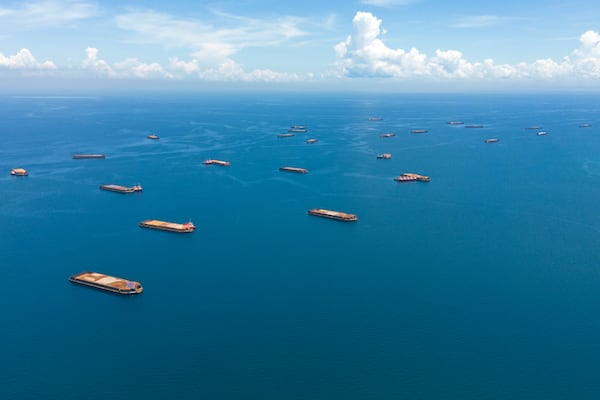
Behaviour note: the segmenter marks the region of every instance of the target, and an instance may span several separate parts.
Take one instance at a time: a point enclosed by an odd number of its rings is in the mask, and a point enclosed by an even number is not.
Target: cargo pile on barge
[[[311,215],[316,216],[333,219],[348,222],[354,222],[358,220],[357,216],[354,214],[317,208],[313,208],[315,209],[308,210],[308,214]]]
[[[90,287],[115,293],[125,295],[138,294],[143,291],[143,287],[139,282],[127,280],[122,278],[115,277],[95,272],[85,271],[69,277],[69,281]]]
[[[139,223],[139,227],[145,228],[161,230],[179,233],[192,233],[195,229],[195,225],[190,221],[183,224],[164,221],[156,220],[146,220]]]
[[[426,182],[430,182],[430,177],[412,173],[403,173],[403,174],[394,178],[395,181],[402,182],[417,181]]]
[[[111,191],[121,193],[130,193],[141,192],[143,189],[141,185],[135,185],[130,187],[112,184],[107,184],[105,185],[101,185],[98,187],[102,190]]]
[[[287,166],[283,166],[279,168],[280,171],[289,172],[291,172],[303,174],[307,174],[308,172],[308,170],[304,168],[293,167]]]

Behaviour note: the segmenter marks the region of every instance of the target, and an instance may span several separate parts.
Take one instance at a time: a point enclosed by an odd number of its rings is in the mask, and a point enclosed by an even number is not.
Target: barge
[[[313,208],[315,209],[308,210],[308,214],[311,215],[316,216],[333,219],[348,222],[354,222],[358,220],[357,216],[354,214],[317,208]]]
[[[69,281],[75,283],[90,287],[115,293],[125,295],[139,294],[143,291],[143,287],[139,282],[127,280],[122,278],[115,277],[95,272],[85,271],[69,277]]]
[[[539,136],[543,136],[548,134],[548,132],[546,131],[539,131],[541,132],[537,132],[536,135]]]
[[[203,161],[204,166],[205,165],[214,165],[225,166],[229,166],[232,164],[228,161],[225,161],[213,159],[210,159]]]
[[[288,130],[288,132],[293,133],[305,133],[309,131],[306,128],[306,127],[298,125],[292,125]]]
[[[307,140],[306,141],[307,144],[312,144],[317,142],[319,140],[312,138]]]
[[[10,170],[10,175],[17,176],[28,176],[28,172],[26,169],[22,168],[15,168]]]
[[[283,134],[278,134],[277,137],[280,138],[292,137],[295,136],[293,133],[281,133]]]
[[[147,136],[148,139],[157,140],[159,139],[159,136],[155,134],[151,134]]]
[[[483,125],[473,124],[469,125],[465,125],[465,129],[466,128],[472,129],[483,128]]]
[[[383,133],[385,134],[381,134],[380,137],[385,138],[393,137],[396,135],[393,133]]]
[[[421,129],[415,129],[410,131],[413,134],[418,134],[427,133],[428,131],[429,130]]]
[[[135,185],[130,187],[112,184],[107,184],[105,185],[101,185],[100,184],[99,189],[103,190],[116,192],[121,193],[130,193],[141,192],[143,189],[141,185]]]
[[[490,139],[486,139],[485,142],[486,143],[494,143],[499,141],[499,139],[495,138],[488,138]]]
[[[303,174],[307,174],[308,172],[308,170],[304,168],[293,167],[287,166],[283,166],[279,168],[280,171],[289,172],[291,172]]]
[[[102,159],[106,158],[106,155],[104,154],[76,154],[72,155],[73,160],[74,159]]]
[[[447,123],[447,124],[452,125],[461,125],[465,123],[462,121],[450,121],[448,122]]]
[[[139,223],[139,227],[145,228],[161,230],[179,233],[192,233],[195,229],[195,225],[190,221],[183,224],[164,221],[156,220],[146,220]]]
[[[592,126],[592,124],[590,123],[583,123],[578,126],[581,128],[587,128]]]
[[[394,178],[395,181],[400,182],[420,181],[423,182],[430,182],[430,177],[417,174],[413,173],[403,173],[403,174]]]
[[[378,159],[390,159],[392,158],[392,154],[390,153],[380,153],[382,154],[377,154],[376,157]]]

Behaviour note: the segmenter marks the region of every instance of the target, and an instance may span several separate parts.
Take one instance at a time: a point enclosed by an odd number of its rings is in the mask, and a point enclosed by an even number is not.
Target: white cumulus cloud
[[[54,70],[57,68],[54,62],[50,61],[38,62],[29,49],[23,48],[17,54],[10,56],[6,56],[0,53],[0,67],[3,67],[13,69],[40,70]]]
[[[402,78],[423,76],[428,77],[456,79],[460,78],[489,79],[518,78],[532,78],[549,79],[561,77],[579,77],[596,78],[600,77],[600,34],[590,30],[581,35],[579,48],[574,50],[571,57],[567,56],[560,60],[542,59],[531,62],[522,62],[515,65],[497,64],[490,58],[482,61],[472,62],[465,59],[459,50],[437,50],[431,57],[413,47],[409,50],[389,48],[381,38],[383,32],[381,28],[382,21],[369,12],[357,12],[353,19],[353,33],[334,47],[337,58],[336,66],[339,76],[358,77],[387,77]]]

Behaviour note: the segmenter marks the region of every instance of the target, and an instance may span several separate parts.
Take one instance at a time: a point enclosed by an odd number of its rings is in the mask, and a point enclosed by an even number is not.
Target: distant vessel
[[[394,178],[395,181],[402,182],[417,181],[428,182],[430,181],[430,177],[412,173],[403,173],[403,174]]]
[[[447,123],[447,124],[454,125],[461,125],[465,123],[462,121],[450,121],[448,122]]]
[[[486,143],[494,143],[499,141],[499,139],[495,138],[488,138],[490,139],[486,139],[485,142]]]
[[[298,132],[298,133],[302,132],[306,132],[308,131],[305,126],[297,125],[292,125],[288,130],[288,132]]]
[[[75,154],[71,157],[74,159],[102,159],[106,158],[106,155],[104,154]]]
[[[385,138],[387,138],[395,136],[395,134],[393,133],[383,133],[385,134],[381,134],[380,137]]]
[[[112,184],[107,184],[105,185],[101,185],[98,187],[102,190],[111,191],[121,193],[128,193],[141,192],[143,189],[141,185],[135,185],[130,187]]]
[[[465,125],[465,128],[483,128],[483,125],[475,125],[471,124],[473,125]]]
[[[317,142],[319,140],[312,138],[307,140],[306,141],[307,144],[312,144]]]
[[[279,168],[280,171],[291,172],[303,174],[307,174],[308,172],[308,170],[304,168],[293,167],[287,166],[283,166]]]
[[[392,158],[392,154],[390,153],[380,153],[382,154],[377,154],[376,158],[379,159],[390,159]]]
[[[308,211],[308,215],[318,216],[332,219],[349,222],[354,222],[358,220],[357,216],[353,214],[346,213],[337,211],[326,210],[326,209],[315,208]]]
[[[292,133],[281,133],[283,134],[278,134],[277,137],[280,138],[282,138],[296,136]]]
[[[579,127],[584,128],[590,127],[593,125],[590,123],[582,123],[584,124],[580,124]]]
[[[534,125],[536,126],[531,126],[524,129],[531,130],[539,130],[543,128],[540,126]]]
[[[548,132],[544,131],[539,131],[541,132],[537,132],[536,135],[539,136],[543,136],[548,134]]]
[[[28,172],[26,169],[22,168],[13,168],[15,169],[11,169],[10,174],[14,176],[28,176]]]
[[[138,294],[142,292],[143,288],[139,282],[128,280],[90,271],[86,271],[70,276],[69,281],[79,284],[111,292],[124,295]]]
[[[203,163],[205,165],[214,165],[225,166],[229,166],[232,164],[228,161],[225,161],[213,159],[206,159],[208,160],[204,160]]]
[[[412,134],[416,134],[427,133],[428,131],[424,129],[413,129],[415,130],[411,130],[411,132]]]
[[[183,224],[163,221],[157,220],[146,220],[139,223],[139,226],[145,228],[161,230],[180,233],[192,233],[195,229],[195,225],[190,221]]]
[[[155,134],[151,134],[146,137],[149,139],[158,140],[159,138],[159,136]]]
[[[383,120],[383,118],[375,117],[369,117],[368,120],[371,121],[379,121]]]

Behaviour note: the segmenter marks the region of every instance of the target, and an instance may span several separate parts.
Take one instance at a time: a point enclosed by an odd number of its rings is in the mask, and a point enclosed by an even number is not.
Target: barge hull
[[[179,233],[190,233],[195,230],[195,226],[190,222],[183,224],[157,220],[147,220],[139,223],[139,227],[160,230]]]
[[[142,292],[143,288],[139,282],[126,280],[126,279],[115,277],[91,271],[86,271],[69,277],[70,282],[117,294],[126,295],[138,294]]]
[[[355,214],[351,214],[342,212],[316,208],[308,211],[309,215],[317,216],[347,222],[354,222],[358,220],[357,216]]]

